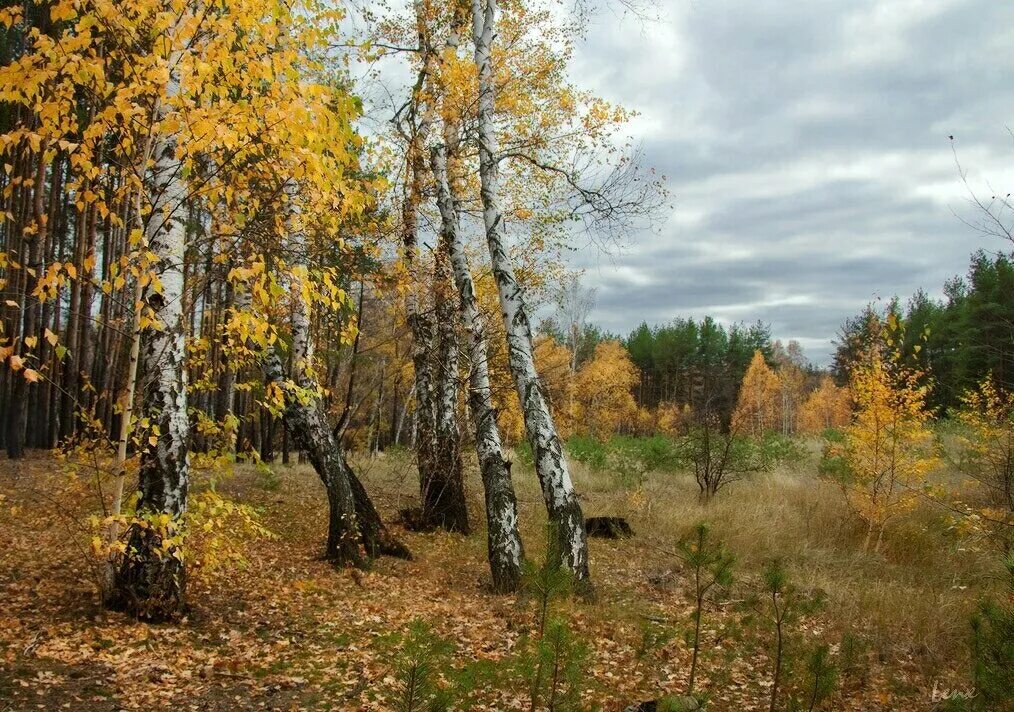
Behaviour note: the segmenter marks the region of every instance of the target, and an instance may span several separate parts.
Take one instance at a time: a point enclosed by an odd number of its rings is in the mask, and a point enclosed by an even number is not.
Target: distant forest
[[[797,342],[773,340],[770,326],[763,323],[723,325],[710,316],[699,321],[678,317],[667,323],[652,325],[643,322],[624,337],[606,332],[593,323],[562,325],[560,318],[546,319],[539,327],[543,335],[568,346],[576,341],[576,364],[578,368],[591,359],[599,342],[620,340],[640,375],[634,394],[639,407],[653,409],[666,402],[687,405],[696,410],[706,406],[729,420],[736,405],[738,392],[755,351],[760,351],[771,366],[791,363],[806,373],[806,391],[814,388],[822,375],[832,375],[839,387],[848,383],[849,367],[868,338],[873,317],[894,316],[905,324],[902,352],[934,381],[928,402],[945,411],[958,405],[960,396],[991,373],[999,386],[1007,390],[1014,388],[1014,255],[979,251],[972,255],[967,275],[954,277],[944,285],[944,298],[935,299],[922,289],[905,302],[896,296],[883,305],[871,303],[859,313],[845,319],[836,337],[832,366],[826,370],[810,363]]]

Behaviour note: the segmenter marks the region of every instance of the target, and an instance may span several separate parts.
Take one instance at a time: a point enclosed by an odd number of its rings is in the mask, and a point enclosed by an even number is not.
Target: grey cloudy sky
[[[971,184],[982,192],[1014,189],[1014,145],[1005,125],[1014,120],[1014,1],[1000,0],[666,0],[660,21],[645,25],[606,12],[596,19],[577,55],[573,76],[578,84],[640,112],[629,131],[649,163],[667,176],[676,207],[659,226],[630,236],[626,250],[609,258],[584,250],[573,259],[599,293],[593,321],[624,334],[641,321],[664,322],[675,316],[714,316],[726,322],[764,320],[779,339],[798,339],[815,362],[826,363],[831,341],[843,318],[877,297],[908,296],[921,286],[937,294],[945,280],[966,270],[970,253],[980,247],[1000,248],[959,221],[971,213],[947,136],[951,134]]]

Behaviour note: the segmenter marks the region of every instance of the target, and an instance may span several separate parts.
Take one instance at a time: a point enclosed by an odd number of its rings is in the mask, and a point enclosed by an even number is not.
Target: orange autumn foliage
[[[736,409],[733,414],[733,426],[736,431],[756,436],[780,427],[780,410],[782,387],[777,374],[767,364],[761,351],[757,350],[744,376]]]
[[[819,385],[807,397],[800,409],[797,425],[799,431],[805,433],[813,433],[834,428],[840,428],[848,424],[851,414],[851,402],[847,388],[838,387],[830,377],[825,376],[821,380]]]
[[[591,359],[578,370],[574,385],[575,397],[574,419],[577,432],[599,438],[607,438],[627,426],[631,430],[638,425],[638,408],[632,392],[639,382],[640,374],[623,345],[618,341],[605,341],[598,344]]]
[[[932,433],[928,427],[931,413],[926,404],[928,386],[923,383],[925,374],[905,364],[896,345],[901,342],[898,320],[890,319],[885,328],[879,329],[852,369],[849,388],[856,409],[852,421],[842,429],[840,439],[831,440],[826,450],[826,462],[834,463],[831,471],[849,506],[868,525],[864,549],[868,547],[876,531],[875,551],[879,548],[887,524],[900,514],[914,507],[928,475],[936,463]]]

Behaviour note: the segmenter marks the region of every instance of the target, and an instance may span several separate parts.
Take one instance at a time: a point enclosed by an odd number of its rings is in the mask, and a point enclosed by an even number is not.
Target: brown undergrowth
[[[380,559],[367,571],[337,571],[319,558],[326,527],[325,504],[319,482],[308,466],[275,466],[269,478],[261,468],[241,467],[218,485],[221,492],[259,509],[262,523],[277,536],[244,542],[245,563],[192,581],[189,616],[173,625],[145,625],[100,609],[86,531],[80,525],[91,505],[51,456],[38,454],[18,464],[3,462],[0,472],[0,709],[396,709],[399,681],[389,637],[420,619],[451,646],[444,670],[438,671],[438,686],[479,659],[496,672],[474,684],[467,707],[490,710],[527,709],[528,702],[510,664],[535,622],[530,601],[488,593],[484,531],[471,535],[399,533],[416,554],[413,561]],[[627,516],[637,535],[629,540],[591,542],[596,597],[593,602],[561,601],[557,612],[589,649],[580,685],[587,709],[620,710],[632,702],[684,690],[690,654],[685,640],[691,611],[674,553],[676,539],[698,521],[707,520],[737,558],[734,585],[705,617],[698,689],[707,693],[711,710],[766,709],[770,682],[770,631],[756,598],[760,567],[774,555],[786,560],[794,584],[827,600],[825,605],[801,618],[791,632],[790,647],[800,651],[827,642],[840,669],[840,685],[823,709],[932,710],[934,691],[966,686],[968,614],[989,583],[988,557],[961,550],[933,512],[919,510],[899,525],[882,556],[859,555],[856,541],[860,534],[830,490],[802,466],[737,485],[706,507],[698,504],[686,477],[652,474],[632,490],[578,465],[574,474],[586,513]],[[385,518],[413,501],[415,474],[407,454],[392,454],[358,462]],[[516,466],[526,547],[533,558],[542,550],[544,517],[533,475]],[[468,491],[474,519],[481,522],[479,482],[472,471]],[[802,661],[789,686],[805,684]]]

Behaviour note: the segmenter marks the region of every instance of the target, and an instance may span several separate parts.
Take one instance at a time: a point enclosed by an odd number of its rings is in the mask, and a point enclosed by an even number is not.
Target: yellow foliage
[[[777,375],[767,364],[761,351],[757,349],[744,376],[732,422],[735,430],[757,436],[779,427],[780,421],[781,384]]]
[[[656,412],[656,422],[658,431],[671,437],[677,437],[685,434],[692,417],[691,408],[689,404],[680,405],[673,402],[663,402],[658,405]]]
[[[596,346],[593,356],[577,373],[574,385],[574,420],[576,432],[605,440],[613,434],[625,429],[630,430],[636,427],[639,414],[638,408],[632,392],[639,382],[640,376],[627,351],[619,341],[603,341]]]
[[[886,339],[887,347],[879,343],[869,344],[858,362],[853,365],[849,388],[855,407],[853,421],[843,428],[841,441],[829,444],[827,455],[842,464],[836,478],[851,508],[868,526],[866,546],[870,543],[872,532],[877,531],[876,548],[880,544],[886,524],[899,514],[914,506],[926,482],[927,473],[936,465],[932,434],[927,425],[931,415],[926,406],[927,386],[921,384],[922,373],[903,364],[899,353],[889,344],[901,342],[894,335],[898,328],[890,324],[886,338],[879,329],[877,340]]]
[[[962,407],[955,417],[962,426],[958,441],[961,451],[960,465],[962,470],[977,481],[985,491],[986,506],[979,508],[975,521],[984,523],[1004,539],[1009,539],[1014,522],[1014,393],[1000,389],[991,376],[983,380],[976,389],[967,391],[962,397]]]
[[[802,432],[812,433],[834,428],[840,428],[848,424],[851,414],[851,403],[849,394],[847,389],[838,387],[830,377],[825,376],[821,380],[817,388],[810,393],[800,409],[797,428]]]
[[[571,354],[567,347],[557,342],[550,336],[541,336],[536,339],[534,354],[536,368],[545,393],[549,401],[556,426],[560,437],[565,439],[575,432],[574,408],[575,384],[571,368]]]
[[[799,428],[800,406],[803,399],[803,390],[806,380],[805,372],[796,365],[787,362],[779,365],[777,373],[779,392],[778,410],[779,416],[779,424],[782,434],[789,435],[796,433]]]

